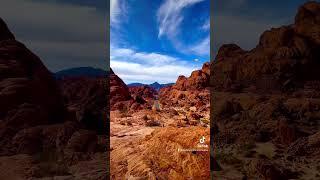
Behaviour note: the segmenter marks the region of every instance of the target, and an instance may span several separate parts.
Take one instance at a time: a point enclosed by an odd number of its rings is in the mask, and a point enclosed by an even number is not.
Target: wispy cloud
[[[202,40],[198,43],[190,47],[190,51],[196,54],[198,54],[205,55],[210,53],[210,36],[208,36]]]
[[[166,0],[160,7],[157,12],[157,18],[159,26],[158,37],[160,38],[164,36],[168,38],[172,42],[176,49],[183,53],[192,53],[198,55],[209,55],[209,45],[207,48],[203,47],[207,44],[207,38],[201,40],[200,44],[188,45],[183,44],[177,37],[181,31],[181,24],[184,19],[183,10],[186,8],[201,2],[205,0]],[[208,21],[199,28],[205,30],[210,30],[210,22]],[[204,50],[207,49],[207,51]]]
[[[210,16],[200,28],[205,31],[211,30],[210,29]]]
[[[111,68],[127,83],[138,82],[147,83],[151,83],[155,81],[162,83],[168,83],[175,82],[178,76],[181,75],[189,76],[192,71],[198,68],[196,63],[189,63],[178,58],[162,54],[152,52],[150,53],[142,52],[138,52],[132,49],[118,48],[113,47],[111,50]]]
[[[111,26],[114,27],[118,26],[122,19],[125,17],[126,13],[126,4],[125,0],[110,0],[110,18]]]
[[[136,62],[140,64],[155,65],[167,64],[175,62],[179,60],[177,58],[166,55],[161,54],[152,52],[150,53],[141,52],[137,52],[131,49],[121,48],[114,48],[112,47],[110,53],[111,51],[111,57],[114,59],[122,59],[126,61]]]
[[[166,0],[160,7],[157,13],[157,16],[159,24],[159,32],[158,36],[160,37],[164,35],[168,35],[167,36],[172,38],[172,37],[176,36],[179,31],[179,27],[184,17],[182,13],[182,10],[187,7],[203,1],[204,0],[182,0],[176,1],[178,0]]]

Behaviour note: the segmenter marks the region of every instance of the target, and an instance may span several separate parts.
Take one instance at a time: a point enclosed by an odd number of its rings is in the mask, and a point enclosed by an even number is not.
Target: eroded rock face
[[[305,156],[309,157],[318,158],[320,157],[320,132],[318,132],[314,134],[307,137],[300,138],[289,146],[288,151],[289,156],[296,158],[300,156]]]
[[[86,160],[81,162],[83,166],[100,158],[95,156],[105,156],[106,149],[102,150],[101,145],[96,143],[98,138],[97,133],[102,132],[106,124],[107,118],[104,110],[108,108],[105,97],[109,94],[106,91],[106,79],[100,80],[101,79],[89,80],[84,78],[76,81],[70,80],[65,80],[60,87],[50,71],[42,64],[41,60],[21,43],[16,40],[0,17],[0,155],[6,166],[0,166],[0,177],[7,179],[28,179],[47,178],[65,175],[70,178],[71,173],[73,178],[81,173],[74,170],[79,169],[79,160]],[[100,168],[99,172],[95,172],[96,176],[105,176],[107,170],[101,168],[106,166],[99,161]],[[32,171],[27,170],[20,167],[25,168],[25,159],[32,163]],[[19,169],[8,173],[5,171],[19,162]],[[86,177],[87,173],[93,173],[82,169],[81,175]],[[72,173],[68,165],[72,163]],[[21,154],[25,154],[22,158]],[[84,147],[91,147],[87,149]]]
[[[294,178],[293,173],[281,166],[271,162],[270,160],[264,159],[258,159],[260,160],[255,160],[251,162],[250,167],[251,165],[251,169],[250,170],[258,174],[259,177],[268,180],[289,179]]]
[[[316,44],[320,44],[320,37],[319,33],[320,25],[320,18],[319,20],[320,14],[320,8],[319,3],[315,2],[309,2],[305,4],[306,5],[300,7],[297,14],[295,18],[295,28],[296,33],[300,34],[306,37],[312,41]]]
[[[179,76],[174,86],[172,87],[175,89],[183,91],[187,90],[204,89],[208,87],[209,85],[209,69],[210,65],[208,62],[203,65],[202,69],[193,71],[190,76],[188,78],[184,76]]]
[[[285,90],[291,85],[295,87],[301,87],[301,83],[311,80],[319,79],[317,70],[320,66],[319,57],[319,48],[320,44],[319,37],[320,32],[319,11],[319,3],[314,2],[310,2],[299,8],[298,14],[296,16],[295,24],[288,26],[284,26],[266,31],[261,35],[259,43],[255,48],[249,51],[245,51],[236,45],[232,44],[222,46],[219,50],[218,54],[212,66],[211,71],[212,74],[211,81],[214,88],[227,90],[231,88],[231,85],[239,84],[244,88],[251,85],[256,86],[257,83],[264,84],[269,89],[276,89]]]
[[[129,139],[125,140],[121,146],[115,146],[110,158],[111,163],[110,168],[113,179],[122,179],[126,177],[148,179],[156,179],[157,177],[161,179],[185,179],[192,178],[201,180],[204,179],[210,179],[209,169],[210,167],[210,160],[209,162],[210,155],[208,151],[197,152],[193,153],[178,152],[177,149],[184,147],[195,147],[198,141],[198,137],[205,136],[206,140],[206,143],[209,143],[209,129],[201,127],[180,128],[168,127],[163,128],[158,128],[150,134],[143,138],[133,141]],[[213,169],[217,170],[219,164],[214,164]],[[193,168],[197,165],[203,168]]]
[[[65,111],[62,98],[57,84],[51,74],[38,57],[30,51],[22,44],[14,39],[14,37],[7,27],[4,22],[0,18],[0,110],[0,133],[1,137],[0,139],[1,151],[5,149],[15,133],[24,128],[44,124],[50,124],[64,121]]]
[[[212,63],[210,84],[212,88],[211,95],[211,119],[217,127],[218,131],[213,138],[218,155],[229,153],[240,159],[244,163],[248,163],[245,159],[249,158],[252,166],[247,169],[242,164],[239,173],[244,171],[247,179],[302,179],[310,177],[317,179],[319,176],[307,171],[306,167],[314,169],[319,165],[319,148],[320,90],[319,86],[320,80],[319,70],[320,66],[319,55],[320,50],[319,37],[320,33],[319,22],[320,4],[316,2],[308,2],[299,8],[294,24],[268,30],[261,35],[259,43],[254,49],[246,51],[234,44],[222,45],[215,59]],[[234,174],[222,167],[231,165],[234,169],[238,169],[236,165],[229,164],[222,160],[216,159],[223,169],[216,175],[226,175],[232,179]],[[235,151],[230,153],[229,148]],[[243,151],[243,155],[237,153]]]
[[[147,85],[143,86],[139,86],[133,87],[129,87],[129,90],[132,97],[134,97],[134,99],[137,99],[137,97],[140,97],[144,99],[154,99],[156,97],[157,93],[157,91],[153,88]]]
[[[209,81],[210,77],[209,73],[210,65],[207,61],[203,66],[201,70],[197,70],[192,72],[189,78],[183,76],[179,76],[175,84],[171,86],[165,87],[160,89],[159,94],[160,102],[165,106],[173,106],[184,107],[189,108],[194,106],[198,110],[204,110],[208,108],[206,107],[209,103]]]
[[[105,133],[108,116],[107,118],[108,111],[107,100],[108,99],[107,94],[108,89],[107,86],[107,78],[98,78],[80,77],[74,78],[64,78],[59,81],[60,87],[67,107],[69,111],[75,114],[77,121],[84,124],[84,128],[96,131],[101,134]]]
[[[130,94],[129,89],[125,83],[114,73],[112,69],[110,69],[109,81],[110,83],[110,104],[111,110],[116,109],[118,109],[115,107],[118,107],[122,100],[123,101],[127,101],[132,100],[132,98]]]

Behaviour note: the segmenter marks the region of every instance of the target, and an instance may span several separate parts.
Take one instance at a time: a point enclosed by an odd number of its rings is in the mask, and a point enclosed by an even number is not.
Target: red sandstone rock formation
[[[92,155],[96,155],[107,156],[103,153],[107,150],[96,141],[99,136],[96,135],[104,126],[106,120],[96,119],[97,114],[101,113],[100,105],[106,105],[105,97],[107,93],[105,88],[97,81],[93,82],[84,80],[78,81],[67,81],[61,87],[66,88],[62,91],[65,96],[65,99],[68,104],[64,102],[61,90],[51,72],[46,68],[38,57],[30,51],[21,43],[16,40],[0,17],[0,155],[1,160],[7,166],[0,166],[0,179],[30,179],[63,176],[63,178],[70,178],[71,173],[74,177],[79,175],[83,176],[88,175],[90,170],[83,169],[81,172],[74,172],[81,167],[79,160],[84,164],[88,165],[91,160],[98,164],[100,161],[95,159]],[[79,121],[77,121],[76,115],[72,114],[65,106],[72,105],[77,108],[76,112],[81,112]],[[21,168],[28,158],[32,162],[30,171],[23,167],[23,171],[13,171],[13,169]],[[100,174],[106,175],[105,161],[100,165]],[[15,164],[20,167],[11,167],[9,162],[17,162],[22,162]],[[97,128],[97,124],[103,125]],[[95,179],[106,179],[101,177]],[[105,96],[96,97],[103,94]],[[73,169],[72,173],[69,168]],[[22,158],[21,154],[25,154]],[[98,165],[95,169],[99,169]]]
[[[107,116],[109,109],[107,101],[108,97],[107,98],[108,84],[107,85],[108,78],[100,78],[78,77],[65,78],[58,80],[66,106],[70,112],[76,115],[77,121],[83,123],[87,129],[94,130],[105,135],[105,131],[108,117]]]
[[[232,44],[228,45],[223,45],[219,50],[211,69],[211,80],[212,84],[215,89],[224,89],[226,90],[234,88],[238,84],[239,89],[251,86],[259,86],[264,89],[278,89],[285,90],[291,86],[298,87],[300,84],[310,80],[319,80],[318,71],[320,64],[318,60],[320,56],[319,52],[320,40],[319,4],[314,2],[309,2],[300,8],[296,16],[294,25],[284,26],[266,31],[261,35],[259,43],[255,48],[249,51],[245,51],[236,45]]]
[[[110,69],[109,79],[110,87],[110,104],[111,110],[119,109],[120,104],[125,101],[129,101],[133,99],[132,98],[130,94],[129,89],[125,83],[114,73],[112,69]]]
[[[139,86],[129,87],[129,89],[131,96],[135,98],[136,97],[141,97],[147,100],[149,99],[150,100],[155,98],[157,94],[157,91],[153,88],[147,85],[143,86]]]
[[[308,167],[312,169],[319,165],[319,144],[320,95],[319,90],[320,76],[319,72],[320,64],[320,3],[314,2],[308,2],[299,8],[293,25],[284,26],[266,31],[261,35],[259,43],[254,49],[246,51],[234,44],[225,45],[221,46],[215,60],[211,66],[210,86],[212,87],[211,96],[211,121],[218,126],[218,131],[211,140],[215,143],[216,152],[215,157],[225,153],[229,153],[228,148],[232,148],[236,151],[244,154],[231,153],[229,157],[233,157],[243,164],[243,159],[250,158],[249,163],[245,165],[240,165],[241,169],[245,169],[244,176],[248,179],[302,179],[310,177],[317,179],[319,175],[314,175],[304,168]],[[222,168],[221,172],[213,173],[218,178],[228,174],[228,170],[222,167],[232,164],[220,158],[218,162]],[[235,174],[229,175],[230,179],[234,178]]]
[[[199,110],[204,110],[209,107],[205,107],[209,104],[209,76],[210,65],[208,62],[203,65],[202,69],[194,71],[191,74],[188,78],[184,76],[179,76],[175,84],[161,89],[159,93],[160,101],[164,106],[171,106],[173,105],[183,107],[187,107],[195,106]]]
[[[20,130],[29,127],[38,125],[56,123],[64,121],[65,111],[63,104],[63,100],[58,87],[54,79],[51,74],[38,57],[30,51],[22,44],[16,40],[1,18],[0,21],[0,95],[0,140],[1,152],[6,151],[6,148],[10,143],[12,136]]]

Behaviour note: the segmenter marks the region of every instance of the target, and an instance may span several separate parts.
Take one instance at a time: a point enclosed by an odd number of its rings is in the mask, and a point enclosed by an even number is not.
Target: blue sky
[[[137,82],[146,83],[152,83],[156,81],[160,83],[168,83],[175,82],[179,75],[189,76],[193,70],[201,68],[203,63],[209,61],[210,57],[210,27],[209,23],[210,13],[210,0],[146,0],[110,0],[111,29],[110,36],[111,68],[127,83]]]

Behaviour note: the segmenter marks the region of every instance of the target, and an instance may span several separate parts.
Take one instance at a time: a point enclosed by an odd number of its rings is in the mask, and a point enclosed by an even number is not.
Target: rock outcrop
[[[38,57],[29,50],[22,44],[16,40],[1,18],[0,20],[0,103],[0,140],[1,152],[5,152],[14,134],[22,129],[38,125],[58,123],[59,122],[63,122],[66,111],[63,104],[63,100],[57,84],[51,74]]]
[[[79,77],[72,78],[64,78],[58,81],[66,105],[68,109],[71,114],[75,114],[77,121],[84,125],[85,128],[87,129],[96,131],[101,134],[105,134],[106,127],[108,116],[108,101],[107,93],[108,89],[107,78],[101,78]]]
[[[129,101],[132,100],[129,89],[125,83],[114,73],[112,69],[110,69],[109,79],[110,87],[110,104],[111,110],[119,109],[118,107],[120,106],[121,102],[125,101]]]
[[[1,179],[27,179],[48,178],[58,176],[62,178],[68,178],[78,176],[76,173],[87,174],[92,173],[85,170],[81,172],[71,172],[79,168],[79,160],[83,164],[88,164],[92,161],[96,162],[97,156],[102,155],[106,156],[106,148],[96,140],[104,136],[97,136],[97,133],[105,132],[106,123],[108,117],[106,115],[107,93],[105,85],[106,80],[96,80],[80,79],[76,81],[70,80],[65,80],[62,84],[58,83],[52,74],[43,64],[39,58],[29,50],[21,43],[17,41],[9,30],[4,21],[0,17],[0,154],[2,161],[7,166],[0,166],[0,175]],[[16,171],[13,169],[21,169],[19,162],[28,164],[32,161],[31,170]],[[100,164],[100,172],[96,173],[101,175],[107,173],[104,162]],[[9,167],[17,163],[19,167]],[[84,147],[90,147],[88,150]],[[72,166],[72,170],[68,169]]]
[[[199,89],[201,90],[207,88],[209,85],[210,69],[210,65],[207,61],[205,64],[204,62],[202,69],[193,71],[190,76],[188,78],[182,75],[178,77],[177,81],[176,82],[172,87],[172,88],[183,91],[188,90],[195,90]]]
[[[157,91],[153,88],[151,86],[145,85],[143,86],[137,86],[129,87],[129,90],[131,95],[135,100],[138,97],[140,97],[147,100],[149,99],[150,100],[155,99],[157,95]]]
[[[159,98],[161,103],[165,106],[173,106],[184,107],[189,108],[195,106],[199,110],[204,110],[208,108],[209,102],[209,82],[210,76],[209,72],[210,68],[210,64],[208,62],[203,65],[202,69],[194,71],[191,74],[188,78],[184,76],[179,76],[175,84],[164,88],[160,89],[159,94]]]
[[[295,23],[292,25],[276,28],[266,31],[261,35],[259,43],[255,48],[249,51],[243,50],[235,44],[223,45],[219,50],[211,69],[211,78],[212,86],[216,89],[231,90],[238,87],[238,90],[252,86],[261,89],[287,90],[291,88],[298,88],[308,81],[315,80],[319,80],[318,70],[320,66],[319,57],[320,57],[319,50],[319,36],[320,32],[319,23],[319,4],[315,2],[309,2],[300,8],[296,16]]]
[[[319,71],[320,65],[320,3],[314,2],[308,2],[298,9],[294,24],[268,30],[261,35],[259,43],[254,49],[246,51],[234,44],[229,44],[221,46],[217,55],[211,66],[210,88],[212,86],[211,99],[211,121],[220,129],[214,136],[216,151],[220,153],[214,156],[222,167],[226,165],[225,159],[218,159],[225,153],[248,165],[248,160],[254,164],[252,168],[247,169],[243,165],[239,165],[239,174],[243,173],[244,168],[245,177],[249,179],[304,179],[311,177],[316,179],[320,176],[310,173],[319,164],[319,142],[320,96],[320,75]],[[229,170],[222,169],[221,174],[227,174]],[[231,165],[237,171],[237,165]],[[294,159],[295,165],[291,165]],[[230,154],[229,148],[233,149]],[[306,157],[313,157],[306,160]],[[283,164],[287,165],[283,168]]]

